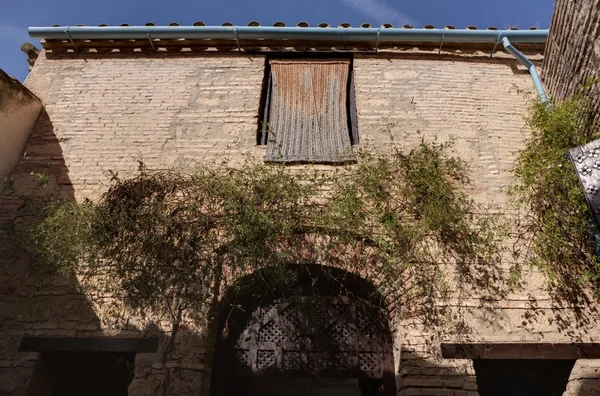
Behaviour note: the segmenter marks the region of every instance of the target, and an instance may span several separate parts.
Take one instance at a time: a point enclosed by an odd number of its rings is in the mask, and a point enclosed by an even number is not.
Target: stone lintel
[[[84,338],[66,337],[33,337],[27,336],[22,338],[19,351],[40,352],[105,352],[128,353],[157,352],[159,340],[156,338],[124,338],[102,337],[88,337]]]
[[[450,359],[600,359],[600,343],[441,343],[442,357]]]

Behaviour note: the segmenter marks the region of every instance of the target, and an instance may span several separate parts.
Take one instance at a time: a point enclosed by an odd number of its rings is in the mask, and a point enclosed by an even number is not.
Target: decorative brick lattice
[[[245,350],[239,349],[237,350],[236,351],[236,365],[239,367],[249,367],[251,366],[250,355],[249,350]]]
[[[267,304],[260,307],[261,316],[262,314],[263,316],[269,313],[275,306],[274,304]]]
[[[302,320],[302,316],[300,312],[297,310],[299,309],[298,304],[291,304],[281,312],[281,314],[285,320],[296,326],[301,324]]]
[[[273,350],[259,350],[257,354],[257,365],[258,369],[265,369],[275,367],[276,360],[275,357],[275,351]]]
[[[335,352],[331,354],[330,362],[329,366],[338,370],[346,371],[347,370],[352,370],[356,369],[355,364],[356,358],[355,360],[356,354],[349,352]]]
[[[301,355],[299,351],[283,351],[283,363],[284,369],[289,370],[295,370],[302,369],[304,365],[302,361]]]
[[[375,327],[373,321],[361,310],[357,308],[357,323],[359,331],[362,337],[363,337],[370,341],[375,341],[376,339]]]
[[[323,370],[327,368],[328,356],[327,352],[319,351],[308,352],[308,365],[311,370],[315,371],[319,371]]]
[[[368,371],[375,372],[379,370],[379,355],[375,352],[359,352],[359,367],[361,371]]]
[[[348,323],[335,322],[327,331],[326,337],[339,345],[345,345],[350,344],[351,341],[350,332],[347,326]]]
[[[351,323],[353,320],[351,309],[351,306],[348,304],[334,304],[329,306],[331,313],[335,318],[337,320],[343,322]]]
[[[331,317],[330,313],[327,308],[327,307],[320,303],[316,303],[312,305],[314,309],[310,316],[312,321],[314,321],[316,325],[323,326],[329,322]]]
[[[283,330],[277,322],[271,321],[265,325],[260,329],[259,336],[259,342],[268,342],[279,343],[284,340],[285,335]]]
[[[254,319],[246,330],[249,337],[238,340],[236,351],[240,366],[250,366],[259,370],[271,370],[281,372],[308,371],[318,376],[327,374],[344,375],[360,372],[369,377],[377,378],[381,374],[382,366],[380,349],[383,341],[381,334],[385,329],[380,317],[359,302],[354,303],[347,298],[322,298],[280,301],[253,314]]]

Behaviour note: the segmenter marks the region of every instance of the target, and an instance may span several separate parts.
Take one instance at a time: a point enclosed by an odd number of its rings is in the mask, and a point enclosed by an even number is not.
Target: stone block
[[[440,378],[423,376],[412,376],[406,378],[402,381],[402,385],[406,387],[424,387],[422,388],[431,387],[440,387],[444,384]]]

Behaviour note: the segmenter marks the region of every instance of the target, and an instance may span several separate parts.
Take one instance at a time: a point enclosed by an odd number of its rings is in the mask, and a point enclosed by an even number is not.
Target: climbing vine
[[[59,201],[49,206],[45,217],[28,230],[25,244],[37,268],[48,273],[73,273],[89,295],[97,296],[106,304],[117,302],[140,315],[161,312],[178,324],[187,313],[200,312],[226,288],[244,288],[243,276],[261,270],[262,281],[270,288],[293,291],[293,265],[319,263],[345,269],[371,279],[379,289],[378,298],[402,308],[403,315],[420,317],[433,323],[440,313],[437,302],[446,298],[452,285],[474,285],[482,289],[496,290],[501,277],[497,264],[502,253],[499,242],[504,232],[501,219],[474,202],[467,193],[468,169],[464,162],[448,154],[449,144],[423,143],[407,154],[397,150],[383,154],[360,152],[357,165],[320,170],[316,167],[275,165],[249,160],[239,167],[207,166],[186,170],[177,169],[154,171],[141,166],[136,176],[124,179],[114,175],[109,189],[96,201]]]
[[[527,123],[531,130],[531,134],[519,156],[514,171],[519,183],[511,191],[518,204],[527,208],[528,214],[523,220],[524,248],[525,260],[541,269],[547,274],[550,288],[556,298],[565,302],[576,303],[583,301],[589,288],[599,297],[600,265],[597,252],[598,234],[575,171],[566,155],[570,149],[586,144],[600,137],[600,129],[592,124],[588,95],[593,80],[569,100],[552,107],[537,101],[532,102]]]

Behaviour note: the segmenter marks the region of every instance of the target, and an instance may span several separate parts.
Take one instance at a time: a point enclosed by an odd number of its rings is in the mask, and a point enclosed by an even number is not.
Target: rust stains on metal
[[[347,162],[355,159],[351,150],[347,111],[347,86],[350,64],[349,60],[271,60],[271,69],[272,87],[268,146],[267,151],[267,159],[271,161],[288,162]]]

